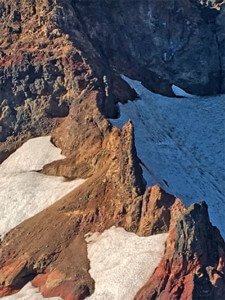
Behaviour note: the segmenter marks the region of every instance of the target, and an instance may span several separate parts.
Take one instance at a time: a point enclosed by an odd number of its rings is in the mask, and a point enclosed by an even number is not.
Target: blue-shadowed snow
[[[50,136],[31,139],[25,143],[16,151],[3,162],[0,166],[0,237],[5,235],[8,231],[27,219],[33,216],[43,210],[80,185],[85,181],[83,179],[79,179],[71,181],[66,181],[63,177],[49,176],[36,172],[41,170],[45,164],[64,158],[61,154],[61,150],[55,147],[50,141]]]
[[[172,89],[175,95],[181,97],[189,98],[191,97],[195,97],[195,96],[186,92],[182,89],[179,87],[175,85],[172,85]]]
[[[90,274],[95,281],[95,289],[94,294],[85,299],[89,300],[133,300],[136,294],[144,285],[151,276],[161,259],[164,252],[167,234],[160,234],[147,237],[140,237],[133,233],[128,232],[121,228],[112,227],[101,234],[95,233],[85,238],[88,244],[88,257],[90,261]]]
[[[225,238],[225,96],[209,97],[181,98],[171,98],[152,93],[142,86],[140,82],[134,81],[124,77],[125,80],[135,89],[139,96],[138,101],[129,101],[126,105],[119,104],[120,114],[120,119],[110,120],[116,126],[120,127],[131,118],[135,128],[135,139],[138,156],[145,166],[142,165],[145,179],[149,185],[158,184],[167,191],[183,199],[187,205],[197,201],[205,200],[209,207],[209,211],[212,223],[218,226]]]
[[[2,299],[7,300],[42,300],[46,299],[42,296],[37,288],[33,287],[31,283],[29,283],[21,289],[18,293],[10,296],[3,297]],[[60,300],[63,298],[57,297],[50,297],[52,298],[47,298],[50,300]]]

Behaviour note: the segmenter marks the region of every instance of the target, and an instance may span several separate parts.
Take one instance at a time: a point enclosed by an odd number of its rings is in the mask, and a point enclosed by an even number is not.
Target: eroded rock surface
[[[92,230],[101,231],[113,225],[122,226],[128,230],[133,231],[137,230],[140,216],[140,210],[144,188],[140,167],[137,162],[136,150],[134,146],[133,129],[132,123],[128,123],[122,130],[113,129],[106,131],[104,140],[101,144],[101,151],[97,146],[102,132],[98,129],[89,154],[86,147],[87,154],[86,159],[87,170],[95,168],[95,172],[86,182],[54,205],[18,226],[7,234],[2,243],[0,253],[0,267],[1,271],[0,290],[2,294],[18,290],[28,281],[35,277],[34,284],[40,287],[44,295],[68,297],[72,292],[74,299],[80,299],[93,292],[93,282],[88,272],[89,266],[86,251],[86,245],[83,235]],[[64,176],[70,177],[72,168],[76,169],[76,165],[70,164],[64,170]],[[88,158],[93,157],[93,149],[96,149],[99,158],[93,165]],[[48,170],[57,173],[58,169],[53,163]],[[85,137],[83,141],[81,148],[85,145]],[[85,162],[81,160],[80,165]],[[94,132],[92,138],[95,137]]]
[[[61,149],[65,158],[46,164],[41,172],[47,175],[62,176],[68,179],[85,178],[85,183],[48,208],[9,231],[0,245],[0,296],[11,294],[21,289],[27,282],[32,281],[45,297],[60,296],[64,299],[81,300],[94,292],[94,282],[89,273],[90,266],[87,255],[87,247],[84,236],[91,231],[102,232],[112,226],[120,226],[129,231],[143,235],[170,232],[164,258],[149,281],[137,295],[136,299],[201,299],[202,295],[207,295],[208,299],[219,299],[224,292],[224,243],[219,233],[210,223],[205,204],[197,204],[186,210],[181,200],[167,193],[158,186],[146,188],[135,146],[133,122],[127,122],[122,129],[115,128],[106,118],[118,116],[117,103],[133,99],[138,95],[120,76],[121,73],[143,82],[146,87],[162,94],[173,95],[171,87],[173,83],[190,93],[200,95],[217,94],[225,91],[224,78],[224,56],[223,45],[224,9],[212,10],[196,1],[187,0],[127,1],[42,0],[22,1],[0,0],[0,163],[25,141],[32,137],[51,134],[53,143]]]
[[[154,230],[150,231],[142,214],[145,201],[143,195],[145,190],[145,186],[134,143],[133,125],[130,121],[121,129],[114,128],[95,110],[97,93],[93,91],[83,98],[82,105],[89,103],[92,114],[92,120],[83,120],[75,106],[76,115],[72,110],[68,117],[62,121],[60,126],[53,135],[53,140],[57,146],[61,145],[68,158],[45,165],[43,172],[49,175],[60,175],[72,179],[81,174],[88,178],[84,184],[73,191],[58,202],[32,218],[24,222],[8,233],[2,242],[0,256],[0,269],[1,277],[0,286],[1,296],[16,291],[34,277],[33,284],[39,287],[44,296],[61,296],[64,300],[71,295],[72,299],[81,299],[94,292],[94,284],[88,272],[89,264],[84,236],[87,232],[96,231],[101,232],[114,225],[121,226],[129,231],[147,235],[157,232],[158,217],[166,215],[165,225],[160,227],[159,232],[167,232],[170,225],[184,209],[182,204],[175,205],[179,200],[172,196],[167,194],[158,187],[152,187],[148,192],[151,206],[148,199],[147,214],[151,220]],[[74,140],[79,143],[70,143],[74,133]],[[164,201],[169,204],[163,208]],[[66,132],[71,135],[67,140]],[[78,130],[82,123],[83,130]],[[94,121],[98,118],[98,124]]]
[[[219,14],[216,10],[215,16],[205,18],[205,10],[209,13],[214,10],[205,8],[196,1],[174,0],[169,3],[165,0],[155,1],[133,1],[129,2],[122,0],[116,3],[112,0],[91,2],[66,0],[48,1],[7,1],[1,0],[0,13],[1,18],[0,39],[1,50],[0,55],[0,118],[1,142],[5,142],[8,137],[33,135],[48,134],[55,125],[55,117],[64,117],[68,114],[71,104],[77,101],[82,92],[91,86],[101,90],[104,95],[99,107],[105,114],[112,117],[116,115],[115,102],[134,98],[135,94],[123,80],[117,75],[123,73],[133,78],[141,81],[152,90],[163,94],[172,95],[171,85],[175,84],[194,94],[216,94],[224,91],[223,37],[222,30],[224,22],[223,11]],[[5,158],[5,147],[2,147],[1,159]],[[11,144],[7,143],[7,152]],[[217,24],[215,20],[218,14]]]
[[[136,300],[153,299],[197,299],[208,299],[212,300],[223,299],[225,289],[224,272],[224,266],[225,244],[217,228],[210,223],[206,203],[192,205],[179,220],[175,228],[171,232],[167,242],[166,249],[164,257],[152,276],[146,284],[135,297]]]

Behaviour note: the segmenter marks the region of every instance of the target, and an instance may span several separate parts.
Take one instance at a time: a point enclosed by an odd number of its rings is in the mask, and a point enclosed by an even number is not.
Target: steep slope
[[[196,204],[191,206],[178,222],[175,230],[171,232],[170,236],[167,241],[166,251],[164,257],[152,276],[146,284],[136,295],[135,300],[145,300],[149,299],[154,300],[176,299],[183,300],[191,299],[198,300],[202,299],[215,300],[224,298],[225,284],[224,275],[225,244],[217,228],[213,227],[209,220],[206,203]]]
[[[106,0],[94,2],[65,0],[15,1],[1,0],[0,13],[0,47],[0,107],[1,111],[0,118],[1,142],[5,142],[7,138],[15,139],[19,142],[13,146],[9,139],[6,144],[1,145],[1,160],[6,156],[27,137],[43,134],[48,134],[56,124],[55,117],[63,117],[68,114],[70,105],[76,101],[86,88],[90,87],[102,90],[102,100],[99,108],[108,116],[114,116],[116,112],[114,102],[123,101],[135,96],[126,84],[119,78],[118,74],[122,73],[141,81],[148,87],[157,92],[172,95],[171,85],[176,84],[195,94],[216,94],[224,90],[223,57],[223,37],[222,30],[217,32],[216,27],[223,28],[224,18],[222,12],[219,17],[219,26],[205,20],[202,6],[198,6],[196,1],[174,0],[169,2],[164,0],[156,1],[129,1],[121,0],[115,4],[114,0]]]
[[[31,281],[44,297],[60,297],[65,300],[81,300],[99,293],[97,277],[90,264],[86,235],[90,233],[104,237],[112,226],[123,228],[138,241],[145,240],[154,241],[158,234],[169,233],[162,261],[147,283],[137,295],[137,299],[177,299],[198,299],[198,286],[204,292],[205,281],[210,300],[216,300],[223,292],[224,240],[210,222],[205,204],[197,204],[186,210],[185,204],[205,199],[209,205],[210,217],[224,235],[224,195],[220,188],[224,186],[224,97],[183,99],[163,97],[147,90],[139,83],[121,78],[120,73],[142,82],[144,86],[158,93],[174,97],[172,85],[183,87],[189,94],[204,95],[214,95],[224,91],[224,11],[212,10],[199,4],[197,0],[90,1],[80,0],[0,0],[0,146],[1,178],[1,195],[11,186],[7,179],[10,165],[17,176],[26,175],[21,185],[42,178],[43,186],[38,185],[35,195],[31,184],[31,197],[27,200],[43,204],[45,200],[43,193],[50,188],[47,178],[51,181],[60,175],[60,184],[67,184],[71,187],[62,199],[59,193],[50,206],[41,206],[35,211],[6,228],[7,232],[0,244],[0,297],[16,293]],[[25,161],[28,157],[21,156],[16,168],[12,164],[19,151],[32,143],[32,137],[51,136],[52,143],[62,150],[62,154],[48,160],[49,144],[37,153],[37,164],[27,167]],[[79,178],[86,179],[84,183],[75,189],[73,183]],[[159,255],[150,246],[148,254]],[[135,294],[144,282],[135,285]],[[57,181],[53,188],[62,191]],[[136,99],[139,93],[140,99],[131,103],[126,101]],[[10,220],[10,212],[6,212],[6,219]],[[112,124],[123,124],[120,129]],[[39,163],[39,153],[44,160]],[[198,267],[203,268],[203,272],[198,272]],[[147,237],[136,237],[132,233]],[[52,200],[47,196],[46,201]]]
[[[70,164],[65,160],[51,163],[44,171],[53,173],[62,172],[66,175],[75,177],[78,171],[87,172],[91,176],[84,184],[44,211],[24,222],[8,233],[2,242],[0,260],[0,287],[1,295],[15,292],[34,277],[33,284],[39,287],[44,296],[61,296],[64,300],[72,294],[75,299],[83,299],[94,291],[93,282],[88,272],[89,268],[84,235],[90,231],[103,231],[113,225],[121,226],[130,231],[137,231],[141,234],[149,235],[149,225],[146,216],[139,228],[141,218],[148,215],[151,220],[149,202],[154,207],[153,211],[155,216],[158,214],[167,216],[162,224],[154,226],[154,222],[158,222],[157,217],[152,223],[151,233],[166,232],[170,226],[171,218],[175,220],[179,217],[183,210],[182,206],[176,198],[167,194],[157,187],[150,189],[143,199],[144,188],[141,179],[141,170],[139,166],[134,145],[133,127],[130,122],[121,130],[115,128],[110,131],[105,131],[105,138],[102,143],[98,144],[99,139],[102,135],[98,128],[92,132],[97,134],[84,137],[81,129],[80,133],[73,129],[77,123],[70,121],[71,130],[67,127],[68,123],[62,125],[61,131],[65,127],[68,131],[83,137],[83,142],[76,151],[77,155],[77,164],[71,163],[74,159],[70,155]],[[79,154],[87,143],[91,146],[90,137],[94,144],[86,154],[83,162]],[[92,162],[95,150],[95,164],[91,163],[92,168],[85,168],[91,158]],[[161,207],[168,198],[168,204],[162,212]],[[67,136],[60,135],[61,140]],[[88,102],[92,99],[89,95]],[[70,115],[67,121],[72,119]],[[66,144],[70,150],[70,144]]]
[[[102,77],[104,73],[96,77],[90,64],[94,59],[88,61],[85,52],[81,52],[80,43],[84,40],[87,49],[89,44],[90,52],[93,47],[85,37],[82,31],[76,31],[76,26],[79,26],[79,21],[73,11],[70,1],[7,1],[1,0],[0,13],[0,43],[1,47],[0,58],[0,128],[1,132],[0,141],[5,143],[1,147],[1,161],[17,144],[11,145],[16,138],[19,144],[27,137],[50,133],[52,129],[57,123],[55,118],[67,116],[71,102],[75,103],[87,88],[94,88],[104,90]],[[122,88],[126,97],[126,84],[119,79],[115,83],[115,90]],[[73,42],[74,29],[78,36]],[[95,72],[102,69],[102,62]],[[128,89],[127,94],[132,97],[132,92]],[[11,137],[12,141],[6,141],[7,137]],[[71,28],[71,21],[76,22]],[[73,32],[67,32],[68,27]]]
[[[149,88],[154,91],[172,95],[171,88],[171,84],[174,83],[184,88],[189,92],[200,94],[212,94],[220,92],[220,78],[221,74],[220,70],[219,49],[216,36],[214,29],[204,18],[202,13],[203,7],[198,5],[198,1],[175,0],[169,1],[162,0],[158,1],[130,1],[122,0],[115,2],[114,0],[106,1],[87,2],[82,0],[78,1],[71,1],[74,8],[74,16],[78,15],[81,27],[84,31],[88,39],[103,59],[105,58],[109,69],[114,69],[118,72],[141,81]],[[75,40],[77,35],[73,35]],[[83,51],[87,48],[81,48]]]
[[[133,129],[131,124],[127,124],[122,131],[115,129],[108,133],[100,147],[91,147],[90,157],[93,161],[93,149],[97,150],[94,156],[98,157],[93,165],[96,171],[84,184],[73,191],[54,205],[18,226],[7,234],[1,245],[0,256],[0,295],[2,295],[16,291],[29,281],[35,277],[35,284],[41,287],[41,290],[45,296],[49,295],[66,297],[73,292],[74,298],[89,295],[93,290],[93,282],[88,273],[89,265],[84,235],[90,231],[101,231],[113,225],[119,225],[134,232],[138,226],[140,206],[142,200],[141,195],[143,188],[141,170],[137,162],[133,136]],[[69,174],[76,171],[76,165],[70,163],[63,170]],[[74,132],[84,138],[81,148],[85,145],[90,136],[84,137],[81,132]],[[77,162],[82,171],[82,163],[87,163],[88,151],[85,160]],[[57,165],[49,165],[50,171],[57,171]],[[94,143],[98,136],[93,133]],[[99,138],[102,138],[101,132],[97,131]],[[49,285],[52,280],[55,284]],[[75,125],[72,121],[71,126]]]
[[[133,121],[135,132],[135,136],[137,152],[144,170],[144,176],[149,186],[150,185],[157,183],[167,191],[181,198],[188,205],[194,202],[204,200],[207,202],[211,219],[214,225],[218,226],[223,236],[225,236],[225,195],[222,187],[225,186],[225,157],[224,153],[225,145],[225,138],[224,134],[225,122],[225,96],[211,97],[202,98],[198,97],[177,99],[175,98],[169,98],[152,93],[145,88],[138,82],[127,80],[133,89],[134,87],[139,97],[137,100],[123,105],[119,104],[120,114],[120,118],[116,120],[112,120],[113,124],[121,126],[129,119]]]

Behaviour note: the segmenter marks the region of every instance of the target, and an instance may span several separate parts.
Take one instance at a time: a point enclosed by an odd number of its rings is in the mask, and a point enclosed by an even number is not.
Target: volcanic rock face
[[[0,11],[1,21],[1,38],[0,43],[1,47],[0,60],[0,107],[1,111],[0,118],[1,134],[0,139],[2,143],[10,136],[36,135],[45,134],[51,131],[51,127],[55,125],[55,117],[63,117],[68,114],[71,101],[78,98],[88,87],[95,85],[96,78],[94,78],[92,69],[86,59],[86,55],[77,48],[80,44],[79,40],[84,39],[83,34],[75,29],[79,25],[78,21],[68,1],[63,2],[61,7],[59,1],[44,1],[20,1],[16,2],[1,1]],[[127,84],[118,79],[114,84],[115,93],[122,88],[126,97],[132,97],[132,93]],[[67,26],[77,32],[78,38],[75,46],[67,32]],[[102,77],[101,76],[101,83],[96,86],[103,85]],[[85,39],[86,45],[88,48],[88,39]],[[107,111],[107,104],[102,106]],[[74,24],[71,28],[71,20]],[[113,108],[109,111],[113,114]],[[73,30],[69,33],[73,34]],[[126,88],[128,91],[126,95]]]
[[[41,287],[42,294],[47,295],[67,297],[76,286],[76,290],[73,294],[75,298],[86,296],[93,291],[93,283],[88,273],[89,265],[86,252],[86,244],[84,240],[84,234],[90,231],[101,231],[113,225],[122,226],[134,232],[138,226],[140,215],[139,213],[142,199],[141,194],[144,189],[142,181],[141,170],[138,164],[134,144],[132,123],[128,123],[122,131],[115,129],[109,132],[101,146],[101,150],[96,146],[99,159],[88,169],[98,166],[97,171],[85,183],[83,188],[79,187],[61,201],[20,225],[14,230],[7,234],[1,245],[0,266],[0,275],[1,293],[19,289],[28,281],[35,277],[34,284]],[[76,165],[72,165],[64,170],[69,178],[73,167],[76,171]],[[52,281],[57,283],[54,285],[48,285]],[[52,166],[53,171],[59,169]],[[102,131],[97,131],[100,136]],[[87,158],[86,164],[90,163]],[[81,161],[80,165],[85,162]],[[74,260],[72,261],[71,254]]]
[[[163,259],[151,278],[135,297],[136,300],[153,299],[211,299],[222,299],[224,294],[225,289],[224,272],[225,244],[217,228],[213,227],[209,220],[207,209],[207,205],[204,203],[192,205],[180,219],[177,224],[176,228],[172,231],[167,241],[166,250]]]
[[[88,232],[102,232],[114,225],[145,236],[169,232],[165,254],[160,264],[150,279],[137,295],[135,299],[205,299],[220,299],[224,292],[224,243],[217,229],[210,224],[206,204],[196,204],[187,210],[180,199],[163,191],[158,185],[146,187],[136,150],[133,125],[130,120],[120,129],[113,126],[107,119],[118,116],[117,103],[132,100],[138,95],[120,76],[121,73],[143,82],[145,86],[162,94],[173,95],[171,87],[173,83],[196,95],[215,94],[225,91],[223,43],[224,11],[215,11],[199,5],[199,1],[179,0],[136,1],[114,0],[89,1],[79,0],[17,0],[0,0],[0,163],[4,160],[25,141],[34,136],[51,135],[52,143],[61,149],[64,156],[41,167],[40,173],[50,176],[62,176],[69,180],[80,178],[87,179],[83,184],[52,205],[8,232],[0,243],[0,297],[17,292],[30,281],[45,297],[59,296],[67,300],[84,299],[94,292],[94,282],[89,273],[90,265],[85,237]]]
[[[68,106],[72,98],[77,96],[89,83],[91,79],[91,71],[89,67],[83,60],[79,53],[61,31],[57,29],[55,17],[56,7],[51,1],[40,1],[37,3],[34,1],[21,1],[15,2],[1,1],[0,11],[1,23],[0,85],[1,111],[2,111],[0,120],[1,130],[1,141],[5,141],[8,136],[19,134],[32,130],[34,134],[38,134],[51,131],[52,117],[61,117],[67,115],[69,110]],[[79,71],[78,76],[74,75],[75,70],[74,65]]]
[[[1,50],[0,55],[0,105],[1,113],[0,117],[1,141],[5,141],[7,137],[18,135],[36,135],[50,132],[55,123],[53,118],[67,116],[70,106],[85,89],[91,86],[102,90],[103,97],[100,107],[106,115],[113,116],[117,113],[113,103],[133,98],[135,94],[116,74],[123,73],[141,81],[152,90],[167,94],[172,94],[171,85],[176,84],[195,94],[215,94],[224,90],[223,81],[223,47],[222,28],[217,33],[217,27],[205,21],[201,8],[193,1],[151,1],[147,0],[129,2],[122,0],[118,2],[110,1],[50,1],[7,1],[1,0],[0,13],[1,18],[0,39]],[[222,12],[218,21],[222,26],[224,20]]]
[[[110,65],[116,67],[117,71],[144,82],[144,84],[154,91],[169,94],[171,83],[175,83],[193,94],[209,94],[218,93],[219,89],[220,66],[219,63],[219,51],[216,36],[213,32],[211,27],[205,22],[201,15],[201,9],[192,1],[151,1],[147,0],[141,1],[130,1],[129,3],[125,0],[116,2],[112,1],[99,1],[86,3],[86,1],[73,1],[74,12],[79,15],[82,22],[83,28],[89,39],[99,53],[103,53],[107,58]]]
[[[93,292],[93,282],[88,272],[89,264],[87,257],[84,235],[90,231],[101,231],[114,225],[121,226],[130,231],[137,231],[141,234],[151,232],[143,225],[146,219],[142,222],[142,209],[145,200],[142,196],[144,189],[140,168],[137,162],[136,151],[134,146],[133,127],[130,122],[121,130],[117,129],[105,130],[105,138],[101,145],[101,151],[98,147],[98,142],[91,147],[90,154],[92,158],[94,148],[98,152],[98,160],[86,169],[83,169],[83,174],[94,173],[86,182],[54,205],[18,226],[7,234],[2,242],[0,260],[0,290],[2,295],[16,291],[34,277],[33,284],[39,287],[44,296],[61,296],[64,300],[71,295],[72,299],[82,299]],[[161,226],[160,232],[167,232],[170,223],[172,214],[176,216],[181,214],[182,209],[178,209],[179,214],[174,214],[169,211],[176,202],[175,198],[167,194],[158,187],[154,187],[147,192],[150,199],[148,206],[154,207],[154,217],[151,227],[156,228],[154,224],[158,222],[157,217],[163,214],[166,216],[166,226]],[[83,161],[78,157],[78,168],[74,162],[69,165],[65,159],[65,167],[62,160],[63,176],[74,177],[77,169],[82,169]],[[46,166],[44,172],[56,175],[62,172],[58,161]],[[161,194],[163,195],[162,204],[167,199],[169,204],[161,212],[160,203]],[[85,159],[87,166],[90,161],[87,150]],[[92,99],[90,94],[88,100]],[[98,134],[102,133],[97,129]],[[147,210],[150,218],[150,211]],[[86,144],[85,138],[83,144]]]
[[[145,235],[154,234],[165,232],[168,232],[170,228],[173,228],[181,214],[185,212],[185,208],[181,200],[169,194],[164,191],[158,186],[153,186],[148,188],[147,188],[145,193],[143,197],[140,226],[140,232]]]

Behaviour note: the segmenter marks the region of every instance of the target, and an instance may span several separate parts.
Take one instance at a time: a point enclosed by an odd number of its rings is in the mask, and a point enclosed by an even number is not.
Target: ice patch
[[[90,261],[90,275],[95,281],[95,293],[86,299],[91,300],[132,300],[138,291],[146,282],[150,277],[159,263],[164,251],[164,244],[168,234],[162,234],[145,237],[140,237],[133,233],[130,233],[121,228],[112,227],[101,234],[96,233],[86,238],[88,245],[88,257]]]
[[[46,299],[42,296],[37,288],[33,287],[31,283],[29,283],[23,287],[18,293],[10,296],[3,297],[2,299],[7,300],[42,300]],[[52,298],[47,298],[50,300],[60,300],[63,298],[57,297],[50,297]]]
[[[83,179],[79,179],[71,181],[66,181],[63,177],[49,176],[41,174],[34,171],[42,169],[45,164],[65,157],[60,154],[61,150],[52,145],[50,141],[50,137],[40,137],[28,141],[0,165],[0,236],[4,236],[7,232],[28,218],[33,216],[49,206],[80,185],[85,181]]]
[[[209,207],[209,212],[212,223],[218,227],[225,238],[225,121],[225,96],[188,98],[171,98],[152,93],[142,86],[140,82],[134,81],[124,77],[131,87],[135,89],[140,98],[136,101],[130,101],[123,105],[119,103],[120,115],[120,119],[110,120],[115,126],[122,127],[125,122],[131,119],[134,125],[135,131],[135,142],[138,155],[142,163],[143,172],[148,185],[158,184],[168,192],[183,199],[186,204],[189,205],[194,202],[205,200]]]
[[[172,89],[175,95],[179,97],[183,97],[188,98],[197,97],[186,92],[182,89],[175,85],[172,85]]]

